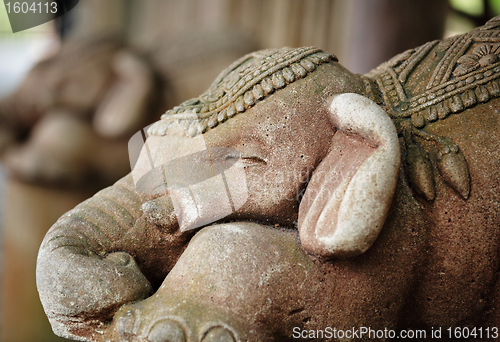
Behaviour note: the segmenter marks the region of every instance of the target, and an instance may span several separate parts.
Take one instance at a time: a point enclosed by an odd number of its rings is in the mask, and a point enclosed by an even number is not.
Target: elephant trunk
[[[51,228],[43,241],[38,255],[36,275],[37,279],[37,286],[42,304],[55,333],[60,336],[70,338],[100,340],[99,331],[103,323],[110,320],[115,310],[122,304],[147,297],[152,291],[151,285],[139,268],[132,256],[124,252],[114,252],[119,241],[130,230],[141,215],[141,201],[135,190],[130,174],[111,186],[101,191],[61,217]]]

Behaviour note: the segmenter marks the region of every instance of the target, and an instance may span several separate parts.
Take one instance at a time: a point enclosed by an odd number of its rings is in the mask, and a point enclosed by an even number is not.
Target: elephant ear
[[[313,173],[299,208],[299,232],[302,245],[309,252],[325,258],[338,257],[350,257],[362,254],[373,244],[383,226],[389,210],[396,187],[400,163],[400,148],[395,127],[388,115],[374,102],[358,94],[343,94],[335,96],[329,103],[328,111],[332,124],[337,130],[332,140],[330,151]]]
[[[147,115],[148,106],[154,90],[154,75],[151,69],[146,62],[134,54],[128,51],[123,50],[116,53],[111,66],[116,76],[114,81],[105,97],[99,105],[94,116],[93,124],[97,132],[103,136],[109,138],[119,138],[131,135],[145,123],[144,120]]]

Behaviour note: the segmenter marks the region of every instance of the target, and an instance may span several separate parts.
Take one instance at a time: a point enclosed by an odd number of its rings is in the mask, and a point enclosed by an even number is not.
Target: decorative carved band
[[[441,42],[437,41],[430,42],[416,49],[409,50],[395,57],[371,72],[367,76],[375,81],[379,87],[387,112],[393,119],[404,118],[410,118],[414,128],[423,128],[427,123],[446,118],[451,113],[457,113],[481,103],[500,96],[500,85],[498,80],[500,76],[500,31],[495,30],[487,31],[479,29],[460,36],[453,37]],[[429,70],[430,80],[424,91],[408,96],[414,93],[416,89],[409,89],[406,83],[417,65],[423,63],[424,59],[428,65],[438,64],[433,70]],[[427,79],[424,74],[421,79]]]
[[[245,111],[277,90],[281,89],[301,78],[305,77],[319,65],[338,60],[334,56],[314,47],[288,48],[261,50],[245,56],[238,60],[221,73],[209,89],[197,98],[193,98],[166,112],[159,121],[152,125],[148,130],[149,135],[165,135],[171,122],[178,122],[186,128],[191,136],[203,133],[237,114]]]

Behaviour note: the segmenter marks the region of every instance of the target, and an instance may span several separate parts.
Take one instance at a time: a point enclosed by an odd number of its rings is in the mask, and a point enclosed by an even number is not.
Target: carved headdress
[[[168,111],[155,123],[148,130],[148,135],[165,135],[172,122],[177,122],[186,128],[191,136],[203,133],[234,116],[245,111],[274,92],[297,80],[305,77],[320,65],[332,61],[337,61],[336,57],[332,55],[314,47],[290,48],[286,47],[279,49],[267,49],[248,54],[236,61],[221,73],[207,91],[198,97],[188,100]]]
[[[435,196],[435,182],[430,155],[418,142],[418,138],[435,142],[437,146],[437,166],[444,180],[466,199],[470,193],[470,178],[467,161],[460,149],[451,139],[433,134],[427,131],[428,125],[440,120],[445,120],[452,114],[458,114],[481,103],[485,103],[500,96],[500,16],[488,21],[485,25],[467,33],[442,40],[429,42],[417,48],[403,52],[365,75],[375,81],[381,94],[379,103],[395,122],[404,138],[407,149],[406,159],[410,181],[416,192],[428,200],[433,200]]]

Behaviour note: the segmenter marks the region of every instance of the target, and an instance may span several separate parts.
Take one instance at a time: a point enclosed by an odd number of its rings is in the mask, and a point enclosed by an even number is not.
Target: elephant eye
[[[267,162],[263,159],[257,156],[252,156],[248,157],[242,157],[242,160],[245,162],[250,163],[254,163],[267,164]]]
[[[241,158],[241,155],[237,154],[239,155],[233,154],[235,155],[228,155],[225,157],[225,161],[231,162],[235,162]]]
[[[267,164],[267,162],[263,159],[257,156],[248,156],[234,157],[228,156],[226,160],[229,161],[233,161],[238,165],[241,167],[247,167]]]

